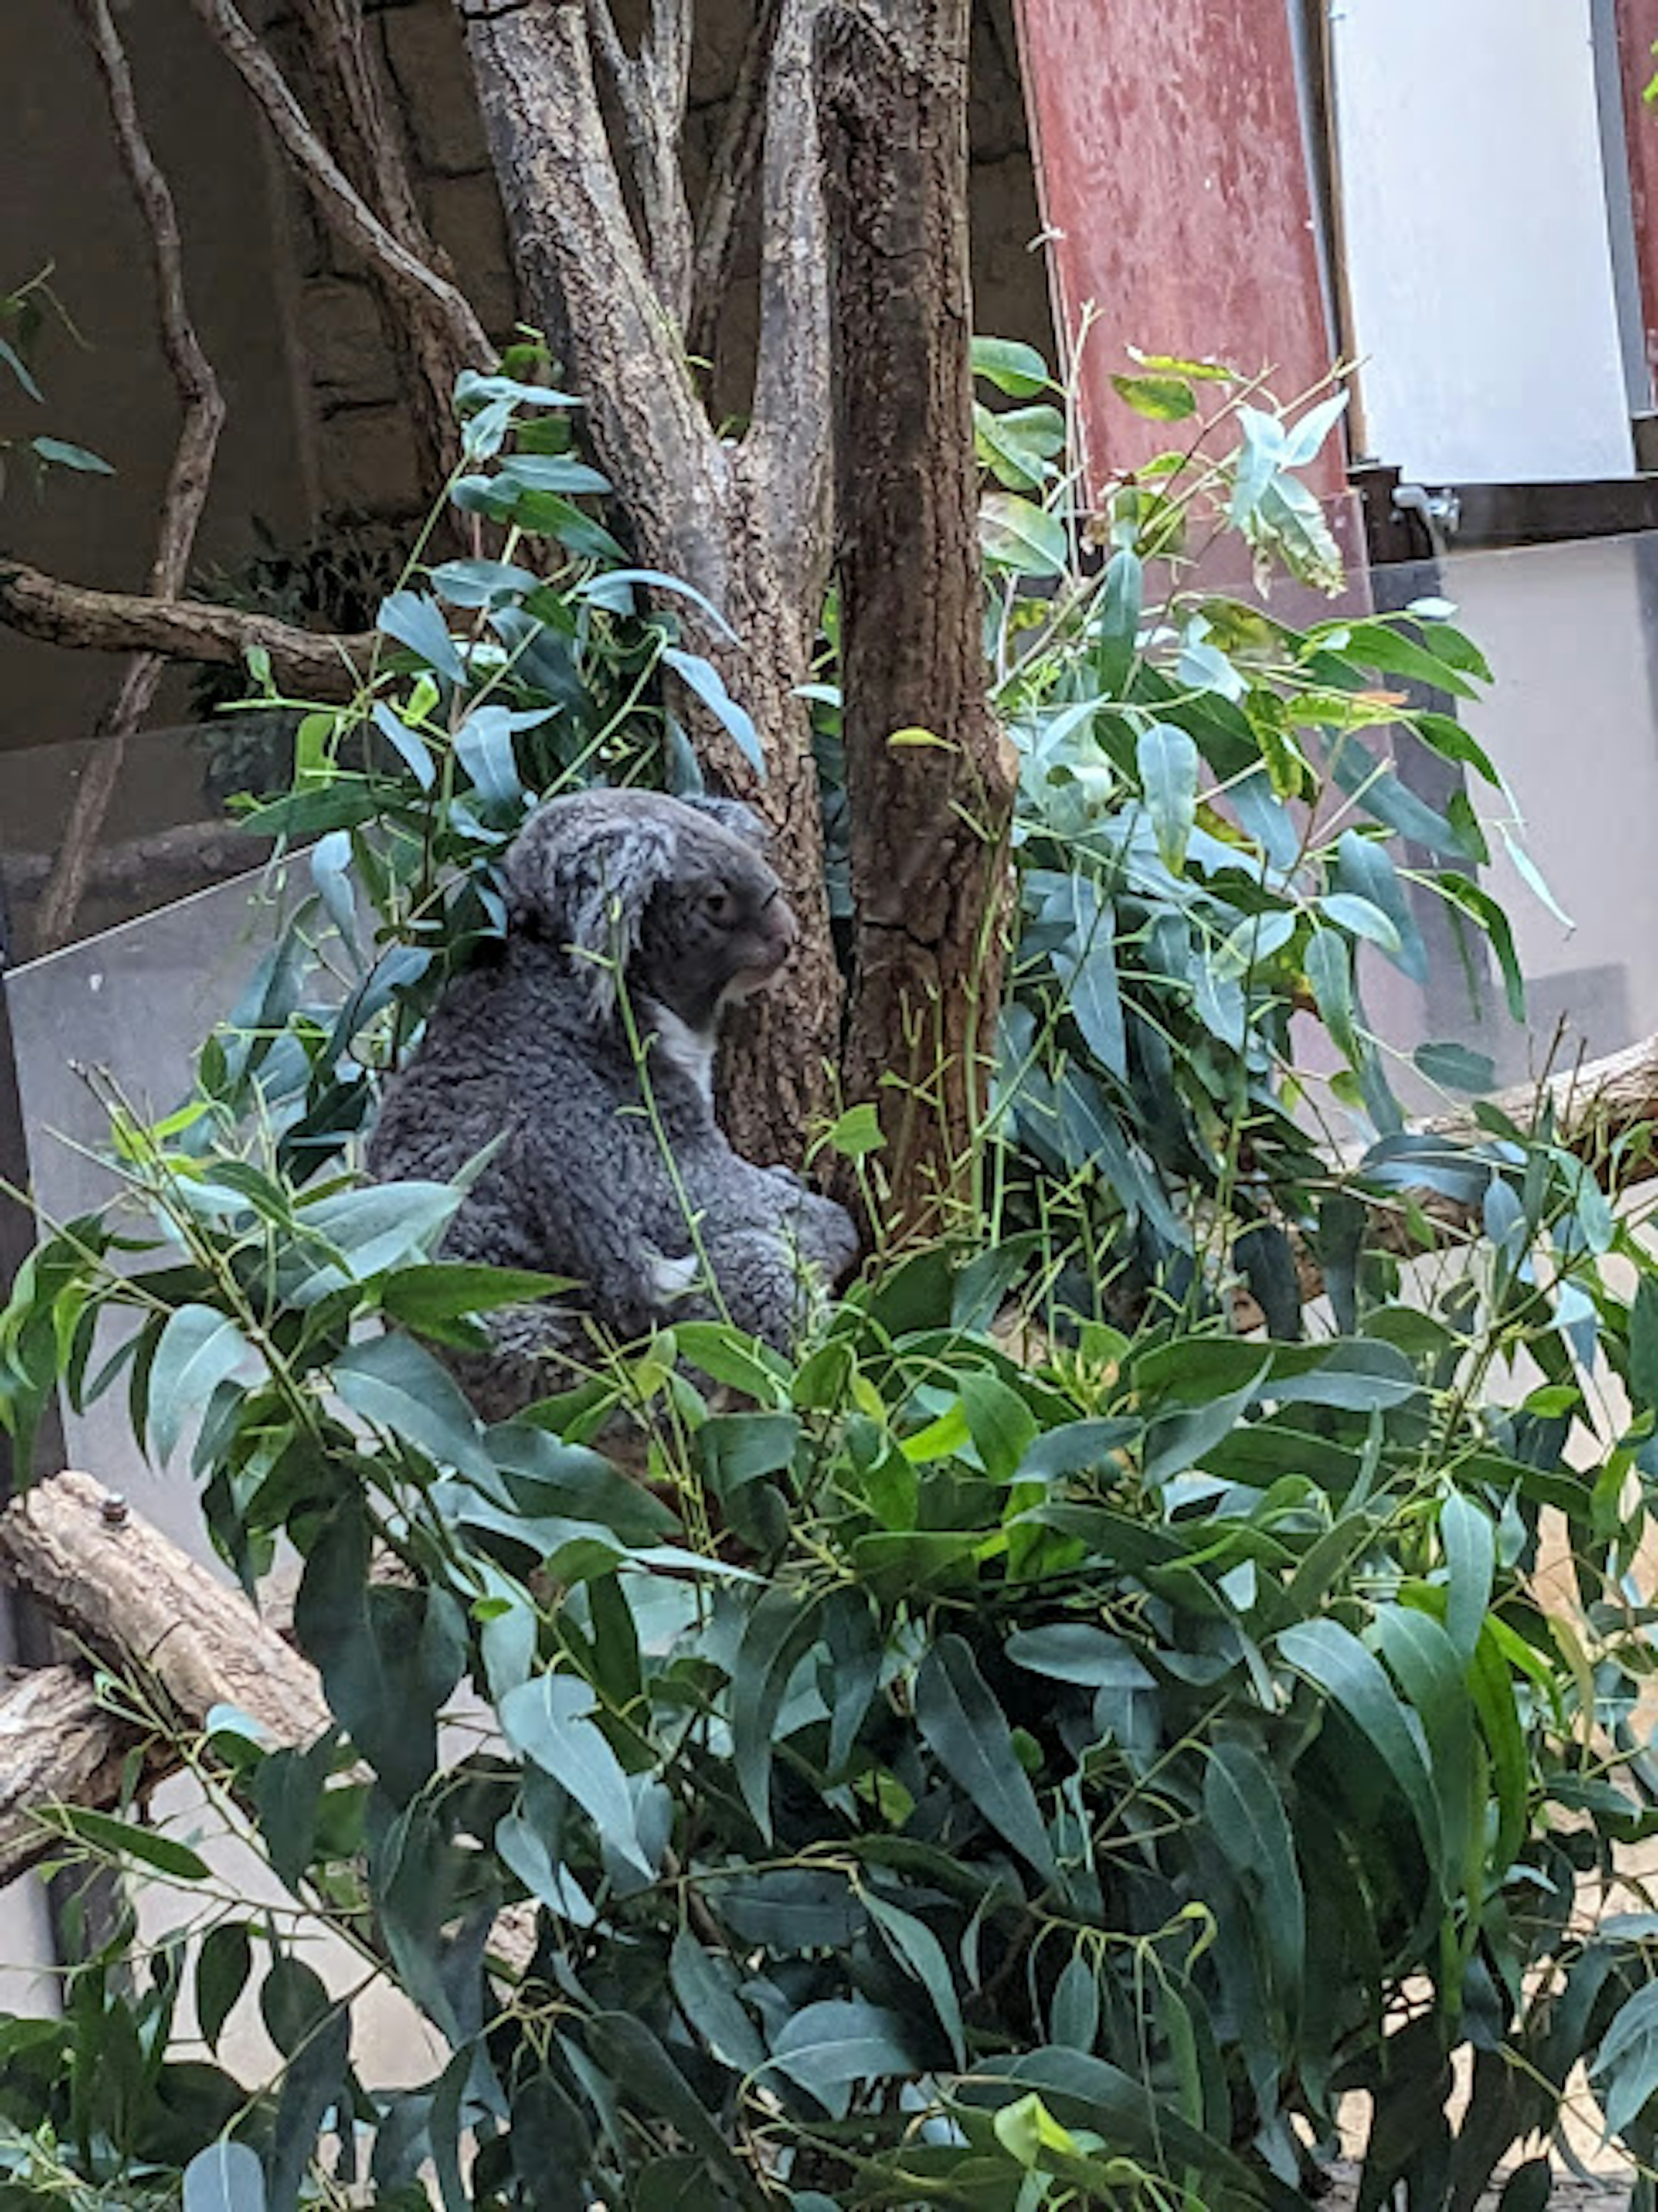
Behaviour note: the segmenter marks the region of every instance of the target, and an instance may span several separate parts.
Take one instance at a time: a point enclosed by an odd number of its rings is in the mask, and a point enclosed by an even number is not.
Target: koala
[[[411,1062],[390,1082],[367,1157],[375,1178],[452,1180],[493,1145],[445,1239],[445,1256],[562,1274],[580,1284],[571,1301],[514,1308],[494,1317],[495,1352],[457,1360],[457,1371],[481,1414],[497,1419],[570,1382],[592,1340],[582,1316],[624,1342],[675,1320],[726,1314],[744,1330],[786,1351],[810,1306],[814,1279],[837,1285],[857,1258],[858,1237],[848,1212],[781,1167],[759,1168],[737,1154],[714,1120],[712,1079],[718,1022],[726,1006],[768,987],[790,956],[799,928],[764,854],[757,818],[734,802],[677,799],[632,790],[593,790],[551,799],[530,817],[504,858],[507,931],[497,959],[456,981],[438,1003]],[[632,1014],[661,1134],[645,1109],[628,1012]]]

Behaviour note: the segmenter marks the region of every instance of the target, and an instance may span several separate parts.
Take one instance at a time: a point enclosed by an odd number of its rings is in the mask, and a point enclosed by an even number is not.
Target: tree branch
[[[829,255],[812,58],[814,33],[825,0],[784,0],[771,58],[765,126],[762,222],[760,343],[752,427],[744,446],[744,463],[753,472],[772,543],[804,605],[816,607],[827,574],[830,473],[830,358],[827,267]]]
[[[185,284],[181,240],[174,201],[145,137],[125,52],[106,0],[80,0],[83,23],[104,82],[119,159],[148,231],[154,267],[162,346],[180,399],[180,428],[161,503],[149,588],[155,598],[174,598],[184,587],[210,489],[215,457],[226,410],[221,390],[191,318]],[[127,738],[143,725],[166,665],[160,656],[147,651],[131,659],[98,732],[104,739],[78,786],[56,866],[34,920],[36,952],[51,951],[68,939],[83,893],[89,860],[118,780]]]
[[[421,212],[405,149],[381,64],[360,0],[299,0],[309,40],[307,55],[330,140],[349,180],[367,204],[376,208],[389,233],[415,259],[446,283],[453,281],[454,269],[435,244]],[[403,359],[426,461],[422,479],[435,491],[459,455],[459,436],[452,401],[456,377],[464,368],[479,365],[473,333],[463,332],[448,307],[428,294],[401,297],[383,266],[372,258],[367,264],[393,350]]]
[[[587,0],[587,18],[619,106],[645,234],[644,243],[651,278],[664,307],[681,332],[687,327],[691,304],[694,238],[680,156],[689,81],[691,26],[689,0],[651,0],[650,27],[640,55],[629,55],[607,0]]]
[[[532,321],[562,330],[574,378],[586,396],[598,452],[625,495],[637,543],[653,564],[670,568],[724,607],[728,598],[727,465],[690,378],[679,331],[664,308],[629,217],[597,97],[585,0],[526,0],[508,9],[464,9],[491,155],[506,191],[508,220]]]
[[[240,14],[233,0],[191,0],[203,25],[242,77],[331,229],[381,273],[389,287],[418,316],[436,313],[443,318],[455,356],[465,364],[486,368],[494,353],[471,305],[459,289],[399,240],[356,191],[309,122],[268,49]]]
[[[68,1471],[25,1492],[0,1512],[0,1570],[32,1595],[43,1611],[107,1662],[144,1669],[190,1729],[201,1730],[215,1705],[233,1705],[257,1723],[277,1746],[306,1747],[335,1724],[312,1664],[288,1646],[241,1594],[199,1565],[89,1476]],[[0,1697],[0,1888],[56,1842],[37,1815],[52,1802],[113,1803],[123,1778],[124,1734],[102,1720],[91,1685],[73,1668],[32,1672]],[[535,1908],[519,1904],[497,1915],[490,1949],[508,1972],[522,1973],[535,1949]],[[153,1750],[147,1778],[153,1781],[173,1763],[164,1745]]]
[[[256,648],[269,654],[276,683],[288,695],[331,701],[349,700],[372,665],[379,639],[374,632],[343,636],[307,631],[272,617],[204,602],[105,592],[69,584],[7,556],[0,556],[0,623],[39,641],[81,650],[154,653],[171,660],[238,666]]]
[[[728,294],[737,239],[763,150],[770,64],[780,12],[780,0],[762,0],[744,54],[737,82],[725,111],[698,220],[693,270],[691,312],[687,331],[687,349],[695,359],[712,359],[716,348],[719,319]]]
[[[10,1680],[0,1679],[0,1887],[26,1871],[58,1845],[59,1839],[39,1819],[40,1808],[58,1803],[102,1805],[117,1800],[127,1740],[115,1718],[100,1705],[94,1685],[81,1670],[65,1665],[29,1669]]]

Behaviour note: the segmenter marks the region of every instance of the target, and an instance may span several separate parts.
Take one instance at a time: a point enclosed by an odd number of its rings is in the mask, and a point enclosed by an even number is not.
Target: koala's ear
[[[615,1015],[617,976],[633,958],[650,896],[672,873],[676,843],[667,825],[630,810],[623,794],[588,793],[551,802],[533,817],[511,847],[504,864],[510,927],[568,948],[574,957],[575,979],[594,1027],[604,1026]]]
[[[682,799],[680,802],[710,817],[764,854],[773,842],[770,828],[756,811],[742,801],[700,794]]]

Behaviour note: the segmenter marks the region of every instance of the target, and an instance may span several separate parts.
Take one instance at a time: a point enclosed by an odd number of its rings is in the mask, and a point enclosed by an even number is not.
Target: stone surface
[[[324,417],[319,441],[324,502],[326,509],[374,517],[407,517],[420,512],[423,504],[411,432],[404,410],[394,405],[341,408]]]
[[[493,170],[472,175],[432,179],[429,185],[428,219],[437,244],[451,257],[457,277],[490,337],[501,343],[509,339],[518,313],[516,287],[509,258],[500,196]]]
[[[393,403],[398,397],[397,368],[387,345],[376,295],[367,283],[327,277],[305,285],[301,295],[302,340],[315,389],[326,409],[342,403],[355,405]]]
[[[416,0],[417,3],[397,9],[382,17],[382,31],[394,82],[404,106],[419,162],[429,172],[452,176],[485,168],[488,155],[459,19],[447,0]]]

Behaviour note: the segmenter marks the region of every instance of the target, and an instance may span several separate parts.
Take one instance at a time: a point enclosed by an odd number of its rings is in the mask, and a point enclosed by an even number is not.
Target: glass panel
[[[15,963],[154,909],[256,866],[270,848],[236,829],[228,811],[230,796],[246,790],[265,791],[286,781],[291,750],[292,715],[262,712],[142,734],[125,744],[106,803],[94,821],[76,823],[89,798],[88,769],[109,757],[103,741],[0,752],[0,937]],[[84,890],[51,945],[42,940],[42,908],[69,846],[83,845]]]

